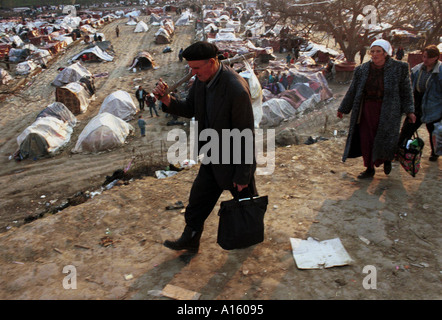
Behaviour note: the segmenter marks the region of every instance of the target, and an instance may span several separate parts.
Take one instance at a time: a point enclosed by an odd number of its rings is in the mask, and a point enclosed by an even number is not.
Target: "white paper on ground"
[[[295,238],[290,238],[293,254],[296,264],[299,269],[310,269],[327,268],[346,265],[352,263],[353,261],[343,246],[339,238],[321,241],[320,242],[310,237],[306,240]]]

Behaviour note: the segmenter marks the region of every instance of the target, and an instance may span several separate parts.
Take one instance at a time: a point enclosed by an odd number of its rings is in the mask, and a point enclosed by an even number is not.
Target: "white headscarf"
[[[389,56],[392,56],[392,49],[391,44],[387,41],[383,39],[378,39],[380,40],[376,40],[371,44],[370,48],[372,48],[374,46],[378,46],[382,47]]]

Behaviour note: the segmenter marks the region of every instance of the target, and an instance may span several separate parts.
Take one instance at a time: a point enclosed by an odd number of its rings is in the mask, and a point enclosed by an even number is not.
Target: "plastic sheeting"
[[[292,118],[296,115],[296,111],[288,101],[284,99],[278,98],[274,98],[267,101],[262,104],[262,108],[263,116],[260,123],[260,126],[267,127],[275,127],[279,125],[283,120]]]
[[[94,46],[94,47],[86,49],[71,58],[70,61],[74,61],[79,59],[83,54],[90,53],[94,54],[96,57],[102,60],[107,61],[113,61],[113,57],[106,52],[102,50],[99,46]]]
[[[90,94],[86,88],[79,82],[73,82],[61,87],[56,89],[56,98],[57,102],[61,102],[65,104],[72,113],[77,114],[84,113],[87,109],[90,102],[92,98]]]
[[[25,61],[18,64],[17,64],[15,72],[17,73],[15,74],[23,75],[31,73],[34,70],[38,67],[36,63],[32,61]]]
[[[130,94],[123,90],[119,90],[114,92],[106,97],[103,102],[99,111],[99,113],[103,113],[107,112],[114,115],[123,120],[126,121],[132,120],[134,116],[137,112],[136,106]]]
[[[83,66],[82,66],[80,62],[78,62],[66,68],[61,71],[52,82],[52,85],[59,87],[63,86],[69,83],[79,81],[81,78],[86,77],[92,77],[92,74]]]
[[[37,116],[37,118],[52,117],[56,118],[60,120],[68,123],[71,127],[75,127],[77,123],[77,120],[73,113],[62,103],[58,102],[54,102],[41,111]]]
[[[10,80],[11,82],[12,78],[6,70],[0,68],[0,83],[3,84],[7,84]]]
[[[125,143],[126,139],[131,132],[135,132],[133,126],[129,124],[117,117],[109,113],[105,112],[99,114],[93,118],[91,120],[85,127],[79,136],[76,144],[72,152],[77,153],[85,152],[86,153],[94,153],[111,149],[121,146]]]
[[[254,72],[249,63],[245,59],[244,63],[247,71],[239,73],[241,76],[247,80],[249,85],[252,101],[252,105],[254,117],[254,124],[255,128],[259,128],[260,123],[263,115],[262,106],[262,101],[263,95],[261,85],[257,77]]]
[[[142,21],[139,21],[134,30],[135,33],[146,32],[147,32],[149,28],[148,27],[146,23]]]
[[[48,117],[40,117],[32,124],[23,131],[17,138],[17,142],[20,147],[20,153],[27,156],[38,157],[53,153],[69,142],[73,130],[71,126],[66,122],[50,116]],[[32,154],[28,151],[32,148],[28,146],[26,147],[22,144],[30,134],[37,134],[46,144],[44,145],[45,149],[34,150]]]

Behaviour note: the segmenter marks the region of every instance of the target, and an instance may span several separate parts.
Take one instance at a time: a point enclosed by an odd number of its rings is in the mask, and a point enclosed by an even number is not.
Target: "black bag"
[[[221,202],[219,213],[219,221],[217,242],[223,249],[228,250],[245,248],[264,241],[264,216],[267,208],[268,200],[268,196],[261,196],[259,197],[253,197],[242,199],[235,198],[231,200]]]

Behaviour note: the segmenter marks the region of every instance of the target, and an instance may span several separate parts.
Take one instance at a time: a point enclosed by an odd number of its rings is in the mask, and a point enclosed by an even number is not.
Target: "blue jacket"
[[[442,64],[439,60],[436,65],[433,69],[432,74],[429,80],[427,89],[424,94],[422,101],[422,114],[421,121],[424,123],[430,123],[438,120],[442,118]],[[412,68],[411,75],[413,90],[417,89],[416,88],[419,72],[422,66],[423,68],[423,63],[421,63]]]

